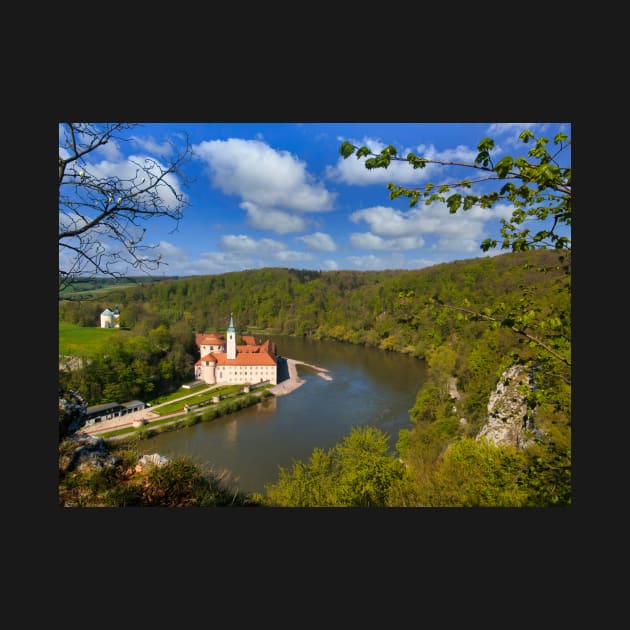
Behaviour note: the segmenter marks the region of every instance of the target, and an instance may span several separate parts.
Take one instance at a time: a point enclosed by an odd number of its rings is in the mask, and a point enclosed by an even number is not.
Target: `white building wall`
[[[232,366],[218,365],[215,370],[216,383],[223,384],[243,384],[247,383],[254,384],[265,381],[270,381],[273,385],[277,384],[277,366]]]

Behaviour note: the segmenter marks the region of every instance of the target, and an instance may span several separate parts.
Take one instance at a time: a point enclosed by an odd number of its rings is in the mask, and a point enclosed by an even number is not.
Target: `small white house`
[[[101,328],[120,328],[120,315],[119,310],[117,305],[112,312],[108,307],[101,313],[100,320],[100,324]]]

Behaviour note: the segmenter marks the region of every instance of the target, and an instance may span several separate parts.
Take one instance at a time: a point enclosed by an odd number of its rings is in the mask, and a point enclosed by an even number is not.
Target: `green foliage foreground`
[[[354,427],[348,436],[339,444],[327,451],[316,448],[307,463],[295,461],[291,471],[280,467],[280,478],[277,483],[266,488],[269,504],[284,507],[383,507],[388,505],[388,497],[391,487],[404,476],[404,466],[396,457],[388,452],[388,436],[378,429],[369,427]]]
[[[226,474],[200,465],[190,457],[182,456],[173,458],[164,465],[149,464],[143,467],[138,466],[138,454],[131,445],[105,446],[107,458],[99,465],[81,465],[65,469],[60,466],[58,499],[61,507],[199,507],[252,506],[256,503],[247,495],[231,489],[226,482]],[[63,451],[71,445],[63,441],[60,445],[60,463],[64,457]]]

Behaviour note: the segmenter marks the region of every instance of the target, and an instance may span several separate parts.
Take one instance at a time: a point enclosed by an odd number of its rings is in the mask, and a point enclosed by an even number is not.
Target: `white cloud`
[[[202,252],[194,259],[190,257],[186,250],[164,241],[160,242],[157,251],[163,255],[163,264],[159,271],[165,275],[198,275],[223,273],[236,270],[245,270],[269,266],[284,265],[311,261],[315,259],[310,253],[288,250],[284,244],[268,239],[255,240],[243,235],[227,235],[220,244],[221,251]]]
[[[493,123],[487,128],[486,133],[493,135],[502,135],[508,133],[512,133],[513,135],[517,135],[525,129],[531,129],[539,125],[539,123],[517,123],[513,122],[511,123]]]
[[[347,258],[352,264],[361,269],[373,270],[390,269],[401,269],[406,267],[405,257],[401,254],[395,254],[397,253],[386,256],[377,256],[373,255],[359,256],[349,256]]]
[[[412,258],[408,259],[403,254],[397,253],[383,256],[368,255],[364,256],[350,256],[346,258],[356,267],[360,269],[370,270],[393,269],[418,269],[438,264],[443,261],[430,260],[425,258],[419,259]]]
[[[179,263],[184,263],[188,262],[188,254],[185,250],[170,243],[165,241],[160,241],[157,248],[157,252],[162,255],[163,258],[172,262]]]
[[[319,251],[334,251],[338,248],[332,238],[327,234],[320,232],[314,232],[316,233],[299,237],[298,240],[302,240],[310,250]]]
[[[255,266],[261,266],[270,262],[268,261],[275,261],[285,263],[290,263],[313,260],[313,255],[306,252],[288,250],[286,245],[282,242],[266,238],[257,240],[245,235],[226,235],[221,238],[219,245],[220,249],[231,254],[241,256],[245,255],[254,256],[260,259]]]
[[[277,151],[259,140],[246,140],[232,138],[224,141],[218,140],[201,142],[193,147],[195,156],[207,162],[212,184],[226,194],[240,196],[244,201],[248,201],[262,207],[275,208],[279,207],[300,212],[316,212],[332,210],[335,194],[330,192],[320,183],[315,182],[312,176],[307,172],[305,163],[286,151]]]
[[[320,268],[323,270],[335,270],[339,269],[339,267],[338,263],[334,260],[330,259],[326,259],[321,262]]]
[[[350,242],[352,246],[358,249],[389,250],[406,250],[419,248],[423,246],[425,242],[423,238],[416,236],[407,236],[391,239],[384,239],[380,236],[368,232],[366,233],[354,233],[350,235]]]
[[[254,254],[269,254],[286,249],[286,245],[281,242],[266,238],[256,240],[246,235],[225,235],[221,237],[220,248],[225,251]]]
[[[160,144],[151,137],[147,138],[141,138],[137,136],[131,136],[131,140],[139,147],[151,154],[161,156],[167,156],[173,149],[172,145],[167,140]]]
[[[244,201],[239,206],[247,211],[249,225],[257,229],[264,230],[270,230],[280,234],[284,234],[292,232],[297,232],[306,229],[306,221],[300,216],[293,215],[287,212],[273,209],[264,209],[251,202]]]
[[[380,206],[376,206],[353,212],[350,216],[350,220],[355,223],[364,220],[369,224],[372,232],[382,236],[396,237],[403,236],[410,233],[410,231],[419,232],[419,228],[415,224],[417,223],[416,218],[421,216],[419,210],[412,210],[408,212],[399,211],[390,207]]]
[[[527,129],[536,134],[540,134],[545,133],[549,126],[548,123],[494,123],[488,127],[486,133],[494,137],[505,136],[501,141],[507,146],[513,149],[529,149],[529,146],[524,144],[518,137],[521,132]],[[497,144],[494,149],[499,152],[502,151]]]
[[[468,211],[461,210],[451,215],[445,203],[435,202],[429,206],[423,205],[405,212],[384,206],[377,206],[356,211],[350,215],[350,220],[356,223],[364,221],[370,226],[370,233],[353,233],[350,237],[351,244],[356,248],[379,250],[387,249],[396,250],[414,249],[424,246],[426,237],[431,236],[436,239],[431,249],[454,251],[460,249],[467,252],[479,248],[479,244],[485,237],[485,226],[488,221],[495,221],[501,218],[508,218],[512,215],[513,207],[507,204],[498,204],[489,210],[475,205]]]
[[[100,146],[94,150],[93,155],[102,157],[102,158],[111,162],[118,162],[124,160],[124,157],[121,151],[117,142],[111,139],[108,142]]]
[[[272,257],[274,259],[281,262],[300,262],[313,260],[313,255],[306,252],[303,252],[288,250],[284,251],[280,251],[273,254]]]

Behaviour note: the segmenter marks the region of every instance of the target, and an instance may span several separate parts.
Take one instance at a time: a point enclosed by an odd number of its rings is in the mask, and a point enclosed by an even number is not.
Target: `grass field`
[[[118,329],[111,329],[96,327],[84,327],[76,325],[59,322],[59,354],[66,356],[94,357],[103,354],[107,346],[114,337],[128,336],[130,331]]]

